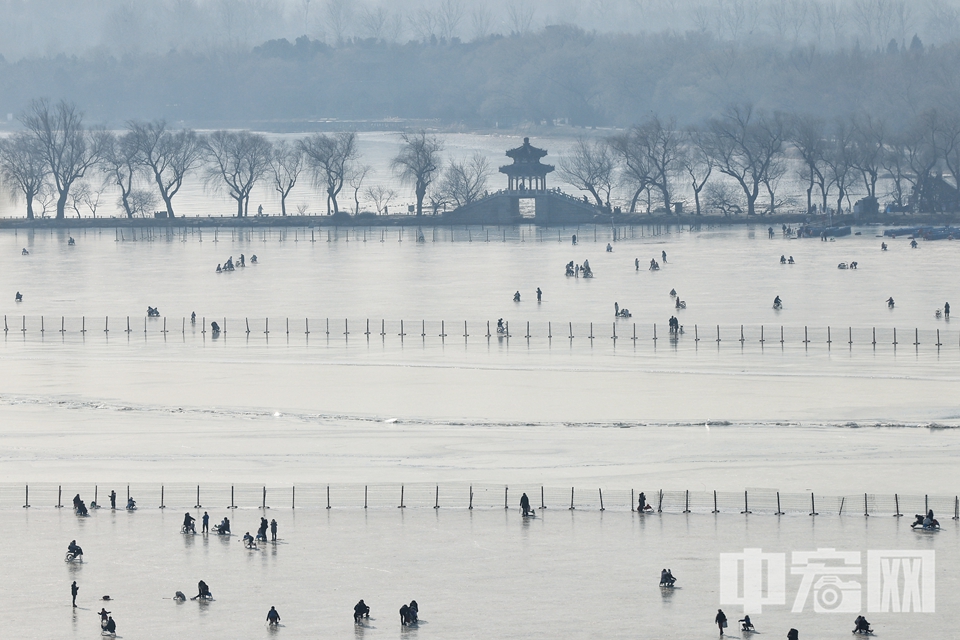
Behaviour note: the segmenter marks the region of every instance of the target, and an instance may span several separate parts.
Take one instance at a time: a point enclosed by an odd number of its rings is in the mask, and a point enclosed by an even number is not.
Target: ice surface
[[[863,553],[871,549],[927,549],[936,551],[936,614],[866,614],[880,638],[912,637],[918,625],[938,631],[957,625],[957,526],[950,520],[939,534],[920,534],[910,529],[908,519],[822,516],[640,515],[627,512],[540,510],[538,519],[521,519],[515,510],[415,509],[271,509],[264,515],[278,520],[281,542],[248,552],[237,539],[257,526],[261,510],[207,509],[215,522],[228,515],[238,536],[228,539],[178,534],[183,511],[142,509],[134,513],[99,511],[85,519],[47,507],[5,512],[4,522],[20,535],[0,548],[0,561],[7,570],[0,607],[8,633],[19,638],[98,638],[98,611],[103,604],[114,615],[122,638],[224,637],[229,638],[666,638],[715,637],[712,620],[719,603],[719,554],[757,546],[770,553],[802,551],[828,547]],[[752,617],[759,632],[778,639],[795,626],[804,638],[847,637],[856,614],[813,613],[810,601],[802,614],[789,612],[800,578],[787,574],[787,606],[768,607]],[[397,609],[413,598],[419,602],[423,623],[416,629],[401,629]],[[201,578],[209,584],[216,601],[175,603],[170,599],[177,589],[192,597]],[[372,608],[372,619],[360,630],[352,626],[352,606],[362,597]],[[63,563],[64,548],[74,538],[86,551],[82,566]],[[667,566],[678,578],[678,589],[664,593],[658,588],[659,570]],[[263,620],[271,604],[280,611],[284,628],[268,631]],[[69,585],[75,579],[80,587],[79,608],[71,611]],[[732,622],[743,615],[737,606],[722,606]],[[731,621],[730,637],[739,637]]]
[[[834,242],[769,240],[747,228],[637,237],[603,251],[609,229],[584,230],[580,247],[544,238],[526,226],[504,242],[484,242],[487,229],[439,230],[437,243],[363,241],[355,229],[311,244],[301,230],[196,237],[115,243],[112,232],[74,232],[78,246],[66,247],[66,232],[0,233],[0,308],[9,323],[0,345],[0,503],[10,530],[23,535],[0,549],[7,576],[0,610],[18,637],[97,637],[98,596],[110,594],[121,637],[395,637],[480,638],[713,637],[718,594],[718,554],[754,546],[781,552],[832,546],[842,549],[935,549],[938,554],[938,611],[935,615],[868,615],[882,636],[909,635],[918,623],[939,630],[956,626],[957,523],[943,516],[944,531],[928,536],[887,515],[837,517],[829,500],[818,517],[703,513],[708,492],[763,488],[820,495],[911,494],[910,509],[927,493],[948,508],[958,482],[960,335],[932,311],[957,293],[955,243],[925,243],[914,252],[898,241],[883,255],[869,235]],[[225,514],[227,486],[244,484],[238,504],[256,504],[256,485],[267,485],[284,544],[249,553],[238,542],[179,536],[182,511],[156,509],[160,484],[178,506],[198,483],[215,522]],[[609,492],[610,511],[550,509],[533,521],[521,521],[513,509],[464,509],[462,489],[472,483],[532,491],[543,485]],[[56,485],[100,492],[129,483],[145,507],[134,514],[99,511],[85,521],[53,506]],[[789,614],[788,607],[753,616],[760,632],[782,636],[793,625],[806,637],[847,637],[854,615]],[[442,508],[358,507],[357,486],[396,484],[441,485]],[[621,505],[630,488],[697,491],[696,513],[638,517]],[[689,303],[679,317],[689,330],[678,342],[650,339],[672,313],[671,286]],[[228,332],[217,339],[182,321],[193,310],[202,318],[228,318]],[[262,264],[217,277],[214,264],[241,253],[258,253]],[[632,309],[641,340],[627,340],[633,321],[618,324],[619,341],[610,340],[613,301]],[[177,589],[190,594],[202,577],[218,599],[205,605],[167,601]],[[420,602],[424,625],[402,631],[396,610],[411,598]],[[590,281],[563,278],[562,264],[587,257],[598,276]],[[374,609],[370,629],[353,629],[351,607],[362,596]],[[352,498],[322,509],[324,484],[352,485]],[[659,274],[633,270],[633,258],[658,256],[663,249],[670,262]],[[272,499],[295,485],[309,488],[295,513]],[[62,563],[65,544],[76,537],[88,557],[78,568]],[[502,316],[511,321],[512,338],[485,338],[485,323]],[[242,508],[231,515],[236,533],[254,528],[261,512]],[[663,595],[655,583],[665,565],[679,577],[681,589]],[[693,340],[692,325],[722,328],[724,341]],[[261,625],[270,605],[277,605],[286,626],[272,633]],[[82,610],[70,612],[69,583],[80,583]],[[141,315],[149,303],[167,317],[145,323]],[[33,484],[30,510],[18,508],[26,483]],[[837,271],[836,262],[858,259],[859,271]],[[781,268],[779,253],[793,254],[800,264]],[[769,308],[777,293],[786,301],[782,314]],[[761,322],[775,340],[758,343]],[[546,291],[542,306],[532,301],[537,285]],[[899,301],[893,313],[882,302],[891,294]],[[519,307],[509,299],[517,288],[525,294]],[[853,326],[854,346],[845,342],[845,326]],[[25,303],[13,306],[13,291],[23,291]],[[826,325],[840,327],[826,345]]]

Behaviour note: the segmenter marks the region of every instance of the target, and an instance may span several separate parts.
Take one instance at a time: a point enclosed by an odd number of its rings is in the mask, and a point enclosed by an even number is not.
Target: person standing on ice
[[[272,519],[270,523],[271,538],[273,542],[277,542],[277,537],[278,525],[275,519]]]
[[[73,581],[71,587],[72,600],[72,604],[73,608],[77,608],[76,599],[78,594],[79,588],[76,582],[77,581]]]
[[[116,509],[116,491],[112,490],[109,497],[110,499],[111,509],[114,510]]]
[[[202,517],[202,533],[209,533],[209,514],[205,511]]]
[[[715,621],[718,625],[720,631],[720,635],[723,636],[724,634],[723,628],[727,626],[727,619],[722,609],[718,609],[718,612],[715,618]]]
[[[529,499],[527,495],[523,492],[520,502],[520,506],[522,513],[524,517],[528,516],[532,511]]]
[[[266,619],[269,625],[278,625],[280,621],[280,617],[274,606],[272,606],[267,614]]]

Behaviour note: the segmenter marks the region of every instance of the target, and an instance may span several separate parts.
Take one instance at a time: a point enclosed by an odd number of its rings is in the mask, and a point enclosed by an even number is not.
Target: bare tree
[[[409,19],[410,25],[417,37],[423,41],[429,41],[436,36],[438,28],[438,16],[434,11],[427,7],[422,7],[409,15]]]
[[[316,134],[300,141],[299,146],[305,156],[307,165],[312,171],[315,184],[325,189],[327,196],[327,214],[339,212],[337,197],[343,187],[352,164],[360,155],[354,132],[341,132],[332,135]]]
[[[53,106],[45,99],[32,101],[28,110],[20,116],[19,120],[33,137],[40,153],[49,169],[49,173],[57,193],[56,219],[63,220],[70,190],[76,181],[82,179],[87,171],[99,162],[102,153],[104,136],[102,130],[87,130],[83,124],[83,114],[75,104],[62,101]]]
[[[392,168],[403,182],[414,185],[415,193],[417,200],[416,211],[417,217],[422,216],[422,206],[428,188],[433,182],[440,170],[442,160],[440,154],[443,148],[442,141],[436,136],[428,135],[424,129],[414,133],[405,132],[401,134],[401,150],[392,162]]]
[[[634,129],[624,133],[612,136],[608,140],[609,147],[619,167],[620,183],[631,192],[630,198],[629,213],[635,213],[637,204],[642,194],[650,189],[653,183],[654,170],[651,164],[650,157],[640,145]]]
[[[714,181],[707,186],[704,193],[707,206],[714,210],[718,210],[725,216],[738,215],[743,213],[743,203],[744,195],[741,189],[726,183]]]
[[[379,41],[388,39],[387,36],[391,19],[391,13],[382,5],[378,5],[372,8],[366,7],[361,8],[358,20],[362,32],[365,36]]]
[[[380,184],[374,186],[365,188],[365,193],[369,199],[373,201],[378,215],[387,213],[389,203],[397,196],[397,192]]]
[[[911,172],[906,177],[914,186],[914,204],[920,212],[937,210],[936,189],[930,189],[934,171],[945,157],[952,153],[956,140],[944,135],[948,130],[948,122],[937,109],[929,109],[920,114],[914,123],[906,132],[904,149],[906,153],[906,160]]]
[[[531,29],[535,13],[535,7],[532,0],[509,0],[507,7],[507,13],[513,33],[520,35],[528,33]]]
[[[462,22],[465,12],[465,8],[463,0],[441,0],[438,8],[437,17],[438,28],[441,36],[449,41],[457,37],[460,24]]]
[[[160,200],[154,192],[143,189],[134,189],[130,194],[128,198],[128,203],[133,216],[145,217],[154,209]]]
[[[886,138],[886,126],[883,120],[874,118],[868,114],[858,114],[851,118],[853,154],[854,167],[861,174],[868,197],[876,199],[876,187],[882,166],[882,160]]]
[[[633,129],[634,133],[641,147],[649,158],[649,163],[652,170],[652,177],[651,184],[660,191],[667,212],[671,210],[670,184],[673,177],[679,168],[681,153],[682,136],[677,127],[677,123],[674,117],[663,123],[658,116],[654,115]]]
[[[108,183],[106,180],[102,180],[97,183],[92,183],[86,180],[75,183],[73,190],[71,189],[69,198],[70,208],[76,213],[78,218],[82,217],[80,206],[84,206],[95,219],[103,193],[107,190]]]
[[[15,201],[23,194],[26,201],[26,219],[35,219],[33,202],[44,188],[49,169],[35,137],[27,132],[17,132],[8,138],[0,139],[0,177]]]
[[[444,172],[440,190],[446,195],[447,199],[459,207],[469,204],[479,199],[483,196],[491,170],[487,158],[477,151],[470,159],[450,160]]]
[[[735,180],[744,192],[748,215],[755,215],[755,205],[761,185],[765,184],[772,165],[781,155],[787,128],[783,117],[780,113],[767,114],[748,105],[728,107],[719,118],[714,118],[709,122],[710,138],[710,153],[717,169]]]
[[[282,216],[286,216],[286,199],[296,184],[304,165],[304,153],[298,144],[288,144],[285,140],[274,144],[270,160],[270,168],[273,187],[280,194]]]
[[[703,131],[698,128],[692,128],[687,131],[686,140],[681,158],[681,164],[687,175],[695,199],[696,215],[702,215],[701,202],[701,194],[711,175],[714,167],[711,156],[706,150]]]
[[[326,24],[334,36],[334,44],[341,45],[345,39],[353,17],[353,4],[348,0],[327,0],[324,6],[324,15]]]
[[[824,161],[828,171],[828,180],[837,187],[838,193],[836,210],[838,214],[842,212],[843,201],[848,195],[855,162],[855,149],[853,141],[853,129],[846,120],[839,118],[834,122],[833,134],[824,154]]]
[[[493,16],[490,10],[487,6],[480,4],[471,11],[470,17],[473,40],[481,40],[487,37],[491,33],[493,21]]]
[[[824,208],[826,208],[826,182],[824,170],[824,157],[826,145],[826,125],[824,121],[815,117],[802,115],[792,117],[789,139],[798,152],[805,166],[805,174],[800,175],[807,180],[807,214],[813,210],[812,193],[815,185],[820,185]]]
[[[119,203],[128,218],[134,218],[134,211],[130,202],[130,196],[134,188],[134,180],[140,168],[140,156],[136,136],[132,131],[119,135],[108,133],[105,143],[101,169],[107,174],[109,181],[120,190]]]
[[[245,131],[237,132],[218,130],[209,135],[205,141],[205,147],[207,159],[206,182],[216,190],[222,189],[226,185],[228,196],[237,202],[237,217],[245,217],[248,213],[250,191],[269,169],[272,145],[264,136]]]
[[[909,167],[907,160],[907,149],[906,136],[901,133],[889,135],[881,157],[881,166],[887,171],[891,181],[891,190],[889,195],[893,198],[894,204],[898,210],[904,210],[906,203],[906,185],[908,181]]]
[[[355,165],[349,172],[348,182],[353,190],[354,200],[355,206],[354,211],[354,215],[359,215],[360,211],[360,202],[359,195],[366,177],[372,170],[371,165]]]
[[[187,129],[172,131],[168,129],[165,120],[156,120],[151,122],[128,122],[128,128],[134,138],[141,162],[150,177],[154,180],[169,217],[175,218],[172,200],[181,188],[186,175],[200,164],[203,158],[205,148],[203,139],[195,131]]]
[[[561,159],[558,169],[559,175],[570,184],[582,191],[586,191],[590,193],[599,207],[608,207],[613,183],[615,164],[609,143],[604,140],[596,140],[591,142],[579,137],[570,155]]]

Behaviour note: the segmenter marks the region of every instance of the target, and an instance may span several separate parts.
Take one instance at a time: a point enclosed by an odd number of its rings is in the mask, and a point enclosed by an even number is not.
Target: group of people
[[[81,499],[78,493],[73,499],[73,504],[75,513],[79,516],[89,516],[88,510],[83,500]]]
[[[631,312],[626,308],[620,308],[618,302],[614,302],[615,312],[615,317],[620,318],[628,318],[632,316]]]
[[[565,269],[565,275],[569,277],[577,277],[592,278],[594,274],[593,273],[588,260],[585,259],[583,265],[575,264],[573,260],[566,264]]]
[[[785,255],[781,255],[780,258],[780,264],[795,264],[795,261],[792,255],[787,258],[786,259]]]
[[[682,325],[679,325],[679,320],[675,316],[671,316],[668,322],[669,329],[670,335],[678,335],[683,333],[683,329]]]
[[[915,520],[911,525],[912,528],[921,528],[925,530],[932,530],[939,529],[940,525],[939,520],[935,519],[933,510],[929,509],[926,515],[920,514],[915,514]]]
[[[409,605],[402,605],[399,611],[402,626],[411,626],[418,623],[418,605],[416,601],[412,600]]]
[[[100,617],[101,627],[102,631],[110,635],[116,635],[117,626],[111,615],[111,612],[107,611],[102,606],[101,612],[97,613]]]
[[[148,306],[147,311],[147,316],[150,317],[159,317],[160,313],[158,309],[154,307]]]
[[[783,237],[787,238],[791,237],[794,233],[793,227],[789,227],[785,224],[782,224],[782,233]],[[774,237],[774,230],[771,225],[768,229],[768,238],[773,239]]]
[[[649,270],[654,271],[660,270],[660,264],[655,260],[657,259],[651,259],[649,267]]]
[[[222,535],[231,535],[230,523],[229,519],[225,516],[219,525],[214,525],[213,529],[215,534]]]
[[[241,268],[246,266],[245,254],[240,254],[238,261],[235,264],[231,255],[225,263],[217,265],[216,272],[219,273],[226,271],[234,271],[237,266],[241,267]],[[257,264],[258,260],[256,254],[252,255],[250,260],[251,264]]]
[[[414,599],[408,604],[402,605],[399,611],[402,626],[412,626],[417,624],[419,620],[419,609],[418,604]],[[364,618],[369,618],[370,612],[370,607],[361,599],[354,607],[354,624],[361,625]]]
[[[849,264],[844,262],[838,263],[838,269],[844,270],[847,269],[857,269],[858,265],[857,261],[851,261]]]

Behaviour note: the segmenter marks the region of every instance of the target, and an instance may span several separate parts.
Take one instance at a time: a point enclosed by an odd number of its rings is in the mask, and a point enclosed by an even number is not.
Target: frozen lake
[[[76,246],[67,246],[67,232],[0,233],[0,309],[8,326],[0,343],[0,507],[26,540],[0,549],[4,566],[29,578],[6,584],[2,612],[20,637],[96,637],[100,595],[110,594],[121,638],[219,636],[503,638],[714,637],[713,615],[719,600],[719,554],[756,546],[777,554],[816,549],[937,551],[937,614],[868,614],[880,636],[903,637],[921,624],[939,630],[957,625],[957,526],[947,512],[960,481],[960,412],[956,409],[960,332],[933,311],[958,297],[956,243],[924,243],[914,251],[900,238],[881,253],[875,228],[837,241],[767,239],[764,227],[664,233],[635,229],[606,253],[610,229],[582,228],[580,246],[571,247],[567,230],[478,228],[428,229],[426,243],[413,242],[412,232],[333,230],[330,241],[303,230],[210,233],[116,241],[112,231],[75,232]],[[283,544],[251,553],[235,541],[178,535],[183,509],[156,510],[158,485],[182,494],[194,485],[227,487],[232,484],[268,485]],[[820,517],[704,513],[703,495],[744,491],[871,495],[911,495],[903,517],[838,515],[828,500]],[[471,484],[511,486],[511,500],[542,485],[604,491],[617,506],[608,510],[551,508],[531,522],[489,504],[470,512],[442,491]],[[321,486],[441,484],[442,509],[382,504],[363,511],[357,501],[323,510]],[[57,484],[101,491],[131,484],[143,508],[135,513],[99,511],[86,520],[51,508]],[[789,604],[752,616],[760,632],[780,637],[793,625],[803,637],[846,637],[855,614],[790,613]],[[635,489],[699,492],[697,513],[642,516],[624,510],[621,498]],[[931,535],[909,530],[909,517],[926,494],[933,496],[945,530]],[[202,577],[218,599],[206,604],[167,601],[177,589],[191,595]],[[411,599],[419,601],[424,622],[418,629],[401,629],[396,610]],[[295,512],[273,497],[294,485],[313,485]],[[368,628],[353,629],[350,609],[362,597],[374,610]],[[563,264],[590,259],[596,279],[565,278]],[[256,253],[260,264],[217,275],[215,264]],[[82,567],[63,564],[63,548],[75,537],[87,553]],[[259,510],[231,511],[235,533],[255,528]],[[665,594],[655,584],[664,566],[679,576],[681,588]],[[486,337],[486,322],[509,320],[512,337]],[[276,605],[286,627],[270,632],[262,623],[270,605]],[[612,341],[614,301],[633,310]],[[227,513],[223,491],[207,506],[215,522]],[[687,329],[677,341],[664,335],[672,313]],[[25,483],[36,484],[31,510],[17,507]],[[642,267],[664,250],[669,259],[656,274]],[[78,612],[68,606],[71,580],[81,587]],[[215,339],[204,327],[216,317],[228,330]],[[689,305],[678,313],[668,292],[673,287]],[[146,305],[159,307],[162,318],[143,320]],[[779,254],[794,255],[797,265],[780,266]],[[835,267],[853,259],[861,264],[855,272]],[[785,300],[782,312],[770,308],[775,294]],[[737,606],[724,607],[733,622],[742,614]]]
[[[674,487],[738,490],[751,485],[790,490],[948,493],[955,482],[956,431],[960,418],[956,405],[960,333],[932,311],[955,296],[960,259],[955,242],[926,242],[914,251],[900,238],[881,253],[875,229],[836,241],[766,239],[765,229],[720,229],[641,236],[638,228],[605,253],[610,229],[584,228],[577,248],[528,228],[504,229],[440,229],[424,243],[380,241],[377,229],[308,241],[301,231],[210,234],[116,242],[112,231],[77,233],[77,246],[67,246],[65,233],[0,233],[0,291],[25,293],[24,303],[0,303],[9,328],[0,344],[0,409],[5,417],[3,481],[239,481],[253,471],[258,482],[346,481],[574,481],[627,488],[635,478],[681,473]],[[224,275],[211,269],[228,256],[256,252],[261,263]],[[590,258],[596,279],[564,278],[564,262]],[[511,324],[512,338],[486,338],[486,323],[502,316]],[[618,341],[611,340],[613,301],[632,309],[634,318],[617,321]],[[679,340],[666,339],[666,319],[676,312],[687,331]],[[228,331],[217,339],[204,332],[202,318],[225,320]],[[634,269],[663,251],[669,259],[660,272]],[[689,306],[677,313],[669,289],[675,287]],[[908,472],[918,462],[939,470],[934,476]],[[143,320],[146,305],[158,306],[164,318]],[[836,269],[839,260],[859,260],[856,271]],[[785,299],[782,312],[769,307],[774,294]],[[781,253],[793,255],[799,264],[780,266]],[[193,310],[199,315],[196,326],[182,320]],[[540,305],[532,294],[538,285],[545,293]],[[891,294],[898,302],[892,311],[883,302]]]
[[[905,549],[936,552],[936,614],[866,613],[879,637],[912,637],[918,625],[938,630],[951,628],[958,623],[957,526],[950,520],[937,535],[911,531],[908,519],[822,516],[645,515],[623,512],[545,510],[535,519],[521,519],[515,510],[413,509],[268,510],[266,517],[278,520],[280,542],[257,551],[246,550],[237,538],[179,535],[183,511],[146,509],[131,513],[102,510],[81,521],[66,509],[36,508],[5,513],[6,520],[24,535],[21,543],[2,546],[0,561],[13,572],[29,572],[30,578],[5,584],[2,609],[7,625],[23,638],[98,638],[98,611],[104,603],[117,622],[120,638],[242,637],[469,638],[709,638],[718,635],[712,622],[719,598],[719,553],[741,552],[746,546],[786,554],[823,548],[860,552],[863,566],[869,549]],[[800,579],[788,572],[786,606],[767,606],[752,618],[760,633],[781,639],[792,626],[805,638],[847,637],[856,613],[814,613],[811,599],[800,614],[790,612]],[[208,509],[213,522],[228,514],[238,536],[257,527],[261,510],[228,511],[220,507]],[[418,628],[401,628],[397,609],[412,598],[419,602],[422,622]],[[192,597],[201,578],[209,584],[216,601],[175,603],[170,599],[177,589]],[[361,628],[353,628],[352,607],[361,597],[372,609],[371,619]],[[86,552],[83,565],[63,563],[64,548],[74,538]],[[680,587],[668,592],[658,588],[659,570],[670,567]],[[263,621],[269,606],[277,606],[285,627],[269,631]],[[743,609],[732,605],[723,607],[731,621],[729,637],[741,637],[734,627]],[[70,609],[70,581],[79,585],[78,610]]]

